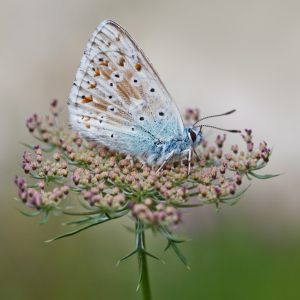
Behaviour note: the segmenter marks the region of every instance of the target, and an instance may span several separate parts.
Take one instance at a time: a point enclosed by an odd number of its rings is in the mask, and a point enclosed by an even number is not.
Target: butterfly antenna
[[[234,110],[236,109],[232,110],[226,113],[217,115],[214,115],[202,118],[197,121],[193,124],[193,127],[199,122],[202,120],[209,118],[221,116],[227,115],[231,114],[237,110]]]
[[[202,125],[194,127],[195,128],[200,127],[200,132],[202,129],[202,127],[208,127],[220,130],[229,132],[234,133],[241,133],[241,131],[239,130],[230,130],[219,128],[214,126],[206,125]]]

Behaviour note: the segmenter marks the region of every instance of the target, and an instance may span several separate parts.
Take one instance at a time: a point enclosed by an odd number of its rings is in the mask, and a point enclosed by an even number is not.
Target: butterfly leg
[[[185,149],[187,150],[182,150],[184,151],[180,152],[180,156],[184,156],[184,155],[188,154],[188,177],[190,173],[190,169],[191,155],[191,151],[193,150],[189,149]]]
[[[195,154],[199,160],[200,161],[201,160],[195,148],[193,148],[193,150]]]
[[[173,155],[175,151],[176,150],[172,150],[166,157],[164,161],[158,170],[157,173],[160,171],[165,164]]]
[[[190,167],[191,163],[190,165],[191,161],[191,151],[192,153],[191,149],[189,149],[188,156],[188,177],[190,173]]]

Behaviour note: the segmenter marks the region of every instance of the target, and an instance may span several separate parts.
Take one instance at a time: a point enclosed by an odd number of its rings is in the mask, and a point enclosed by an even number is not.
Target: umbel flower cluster
[[[247,129],[242,137],[243,141],[243,146],[232,145],[229,153],[224,153],[223,146],[227,135],[218,135],[214,144],[209,146],[207,140],[203,141],[198,151],[200,162],[196,156],[192,157],[190,175],[188,176],[188,163],[186,159],[177,162],[165,164],[162,170],[158,173],[158,167],[153,167],[135,159],[95,143],[83,140],[77,132],[69,131],[68,124],[64,125],[58,122],[58,116],[62,108],[58,106],[58,101],[54,100],[51,104],[50,109],[51,115],[44,118],[35,114],[27,120],[26,125],[30,132],[38,141],[38,145],[22,144],[29,148],[30,152],[24,151],[22,164],[23,171],[29,178],[36,179],[35,183],[27,184],[26,179],[16,176],[15,183],[19,190],[19,201],[26,206],[29,210],[20,210],[24,215],[31,216],[44,214],[44,219],[38,223],[42,224],[46,222],[51,211],[54,215],[65,214],[79,218],[66,224],[82,225],[79,229],[54,238],[53,240],[72,235],[88,228],[129,214],[136,225],[132,230],[137,234],[135,250],[123,258],[124,259],[135,253],[144,253],[156,258],[145,250],[142,233],[147,229],[151,229],[155,233],[161,233],[167,240],[167,249],[171,247],[187,267],[187,263],[176,244],[183,241],[175,237],[172,232],[182,221],[182,210],[186,208],[214,205],[218,211],[221,204],[229,206],[236,204],[247,188],[238,189],[245,179],[250,180],[254,177],[260,179],[266,179],[278,175],[259,175],[255,172],[265,167],[270,159],[271,151],[265,141],[255,146],[252,140],[252,131]],[[63,203],[70,193],[75,195],[84,210],[83,212],[69,212],[72,207]],[[185,113],[186,120],[191,121],[199,119],[199,110],[187,109]],[[49,186],[55,186],[52,191]]]

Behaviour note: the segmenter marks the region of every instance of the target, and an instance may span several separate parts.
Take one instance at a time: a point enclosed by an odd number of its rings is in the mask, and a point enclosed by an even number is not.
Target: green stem
[[[139,269],[140,269],[142,273],[141,280],[141,285],[143,297],[143,300],[151,300],[151,295],[149,278],[148,271],[147,261],[146,254],[144,251],[139,251],[138,256],[139,254],[141,259],[138,259],[139,265]],[[140,225],[136,224],[136,228],[137,232],[136,235],[140,235],[141,239],[141,243],[144,250],[145,248],[145,236],[144,231],[140,232],[138,232],[138,228],[139,226]]]

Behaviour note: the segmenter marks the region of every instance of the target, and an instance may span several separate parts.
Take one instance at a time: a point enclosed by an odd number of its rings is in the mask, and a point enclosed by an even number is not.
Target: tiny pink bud
[[[159,211],[163,210],[164,206],[162,203],[160,203],[156,205],[156,209]]]
[[[150,198],[146,198],[144,201],[145,205],[150,206],[152,204],[152,200]]]

